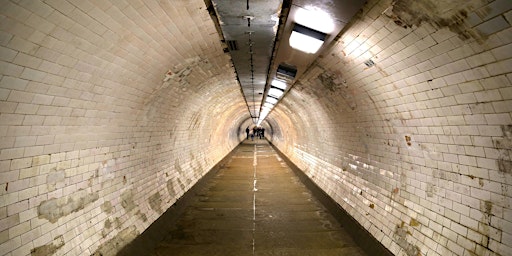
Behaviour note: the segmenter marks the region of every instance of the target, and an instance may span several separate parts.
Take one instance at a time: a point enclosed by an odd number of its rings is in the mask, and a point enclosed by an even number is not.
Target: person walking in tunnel
[[[257,127],[255,126],[254,128],[253,126],[251,138],[254,140],[254,137],[257,136]]]
[[[261,129],[261,138],[263,139],[264,138],[264,134],[265,130],[262,126]]]
[[[248,141],[249,137],[250,130],[248,126],[245,131],[246,131],[246,135],[248,136],[246,138]]]

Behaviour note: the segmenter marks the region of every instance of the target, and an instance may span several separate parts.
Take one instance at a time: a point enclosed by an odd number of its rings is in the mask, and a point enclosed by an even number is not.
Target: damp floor
[[[216,174],[195,191],[189,203],[175,219],[173,224],[164,227],[169,230],[160,230],[160,235],[152,237],[154,246],[144,249],[144,255],[162,256],[166,255],[237,255],[269,255],[312,256],[349,255],[353,256],[366,255],[342,226],[313,195],[265,140],[246,141],[236,148],[231,158]],[[129,251],[125,251],[124,255],[130,255]],[[135,252],[140,255],[141,251]]]

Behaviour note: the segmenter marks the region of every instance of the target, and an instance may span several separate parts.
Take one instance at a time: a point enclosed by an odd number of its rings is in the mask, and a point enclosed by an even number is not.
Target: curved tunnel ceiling
[[[271,59],[280,14],[281,0],[263,1],[242,1],[220,0],[213,0],[213,5],[217,13],[218,20],[225,42],[227,48],[232,58],[233,63],[237,73],[237,78],[240,84],[242,92],[246,101],[251,117],[255,118],[259,116],[260,109],[267,78],[267,74]]]
[[[261,123],[272,109],[291,88],[323,50],[327,49],[334,39],[366,1],[362,0],[338,1],[319,1],[303,0],[291,1],[287,0],[261,1],[245,1],[213,0],[212,2],[206,1],[208,8],[214,8],[215,14],[211,17],[217,23],[225,45],[225,51],[230,53],[237,77],[249,111],[254,123]],[[296,48],[297,41],[291,42],[291,36],[297,28],[301,28],[302,33],[311,33],[322,34],[322,44],[319,50],[310,53]],[[304,42],[308,38],[299,40]]]

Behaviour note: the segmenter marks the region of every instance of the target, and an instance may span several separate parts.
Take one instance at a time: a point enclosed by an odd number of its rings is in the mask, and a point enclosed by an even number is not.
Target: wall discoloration
[[[332,93],[341,95],[352,110],[356,110],[357,104],[355,98],[355,94],[353,90],[349,87],[345,79],[343,78],[341,73],[332,72],[328,71],[324,71],[317,76],[317,83],[321,84],[324,88],[328,90]]]
[[[476,6],[480,6],[483,1],[479,0],[475,1],[460,0],[452,1],[420,0],[422,1],[412,0],[397,0],[386,10],[385,14],[392,18],[397,25],[407,28],[414,26],[419,26],[423,23],[429,23],[439,28],[447,28],[458,35],[462,39],[474,38],[480,40],[484,39],[482,35],[472,28],[472,26],[465,21],[468,17],[469,12],[473,11]]]
[[[143,222],[147,222],[148,220],[146,214],[142,213],[140,210],[136,212],[135,215],[139,217]]]
[[[104,228],[101,233],[102,235],[102,237],[106,237],[111,230],[112,228],[112,221],[111,223],[110,219],[106,219],[104,223]]]
[[[38,208],[38,213],[39,217],[49,220],[51,223],[55,223],[60,218],[74,212],[84,209],[84,207],[97,200],[98,200],[99,196],[98,192],[88,193],[84,190],[80,190],[70,195],[58,199],[54,198],[41,202]]]
[[[108,241],[102,244],[91,256],[111,256],[116,255],[116,253],[134,239],[139,233],[133,225],[129,227],[124,229],[118,233],[118,234]]]
[[[503,173],[512,174],[512,125],[502,125],[501,128],[503,135],[503,139],[497,139],[494,141],[495,147],[498,150],[499,154],[497,161],[498,170]]]
[[[151,208],[152,209],[158,213],[160,214],[163,213],[162,206],[162,201],[161,196],[159,192],[156,193],[149,197],[149,204]]]
[[[108,214],[112,213],[113,211],[113,207],[110,201],[106,201],[100,206],[102,211]]]
[[[136,206],[133,199],[133,195],[132,190],[125,190],[121,195],[121,204],[124,209],[128,212],[134,209]]]
[[[31,255],[34,256],[47,256],[55,254],[59,248],[60,249],[65,244],[64,241],[63,236],[57,236],[51,243],[41,246],[35,248],[31,250]]]
[[[167,182],[167,189],[170,197],[173,198],[176,196],[176,192],[174,188],[173,181],[174,180],[170,179]]]
[[[421,253],[420,249],[416,246],[407,241],[407,237],[408,233],[409,235],[411,234],[405,226],[406,225],[403,221],[401,225],[397,225],[395,229],[394,235],[396,243],[403,249],[404,249],[407,255],[410,256],[419,256],[422,254]]]
[[[46,178],[47,182],[48,189],[49,191],[53,191],[58,187],[62,187],[64,182],[65,177],[65,173],[64,170],[58,170],[60,171],[55,170],[48,173],[47,180]]]

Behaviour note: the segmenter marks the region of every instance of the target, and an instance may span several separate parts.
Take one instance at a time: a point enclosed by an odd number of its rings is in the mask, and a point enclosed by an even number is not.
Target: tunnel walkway
[[[225,166],[194,193],[192,201],[178,218],[173,226],[161,237],[162,241],[151,251],[150,255],[283,255],[365,255],[362,250],[327,210],[300,181],[291,170],[266,141],[261,140],[243,142],[237,147]]]

